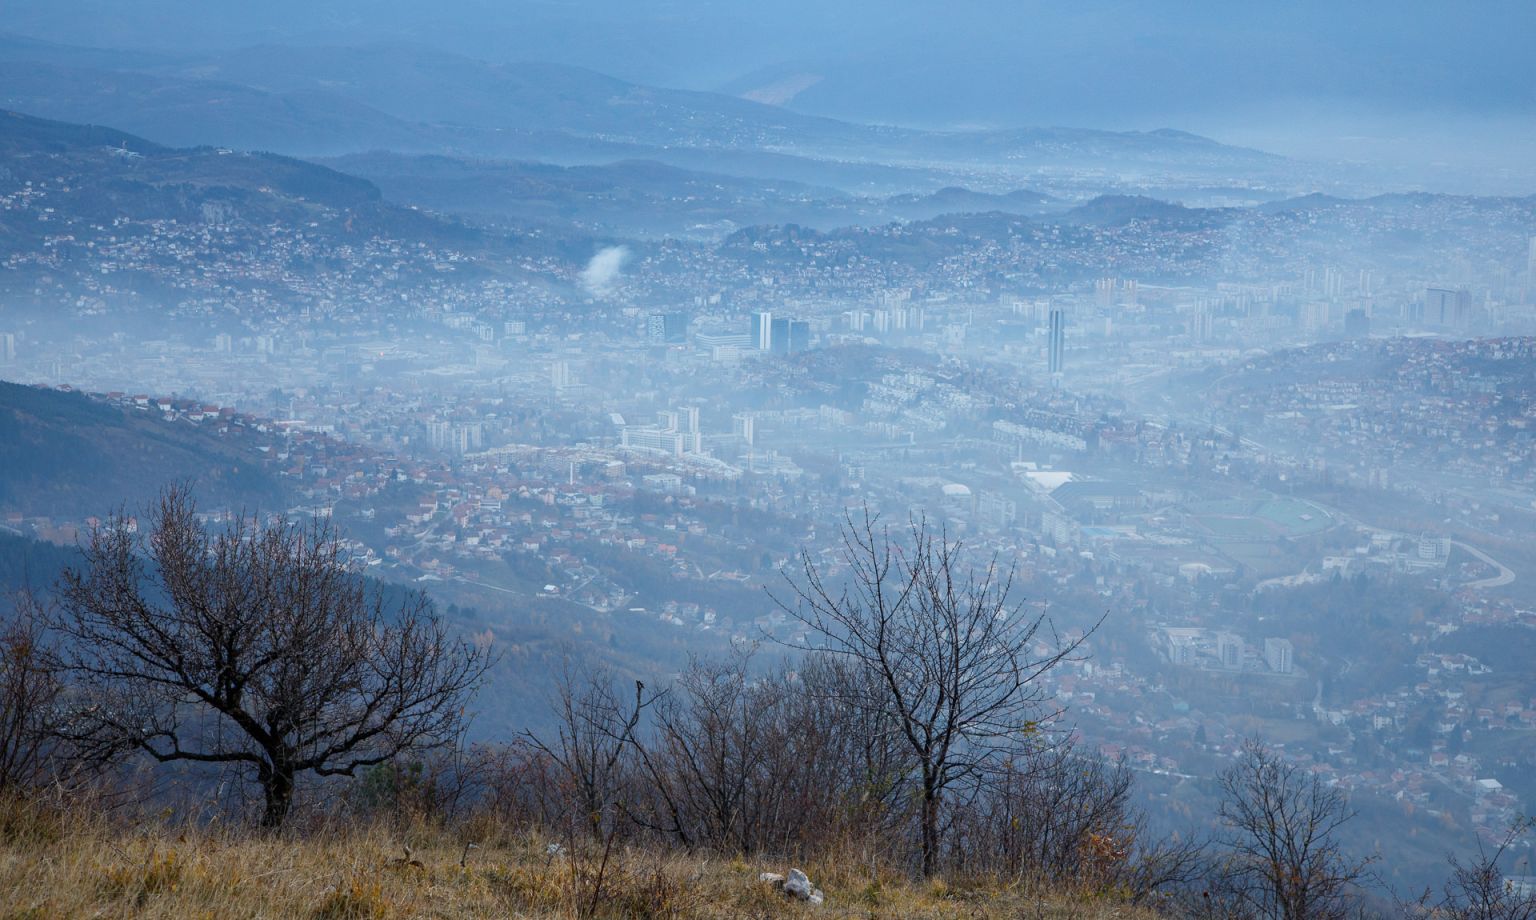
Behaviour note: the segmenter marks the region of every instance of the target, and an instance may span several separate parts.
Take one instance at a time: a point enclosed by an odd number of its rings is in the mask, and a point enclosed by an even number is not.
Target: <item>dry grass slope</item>
[[[857,859],[804,866],[828,897],[823,907],[795,903],[758,881],[759,871],[782,871],[787,867],[627,850],[613,854],[594,912],[585,912],[601,854],[549,855],[546,838],[486,828],[453,833],[424,826],[402,831],[379,826],[314,831],[303,836],[261,836],[246,832],[142,825],[130,828],[13,805],[0,806],[0,920],[94,917],[224,918],[314,918],[318,920],[381,920],[410,917],[443,918],[730,918],[807,917],[1110,920],[1151,920],[1152,915],[1121,904],[1053,893],[1043,896],[996,885],[917,884],[893,874],[872,875]]]

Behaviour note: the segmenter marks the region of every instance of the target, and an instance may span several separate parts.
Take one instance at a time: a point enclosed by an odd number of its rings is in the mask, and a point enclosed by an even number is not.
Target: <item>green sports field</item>
[[[1191,505],[1189,509],[1194,520],[1217,540],[1251,540],[1255,539],[1304,536],[1324,531],[1334,523],[1332,516],[1320,507],[1298,499],[1274,498],[1266,500],[1223,500],[1202,502]]]

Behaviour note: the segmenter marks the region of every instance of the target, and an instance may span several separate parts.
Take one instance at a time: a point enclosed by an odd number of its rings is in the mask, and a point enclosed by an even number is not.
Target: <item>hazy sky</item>
[[[4,30],[59,42],[158,49],[171,52],[264,42],[349,43],[408,39],[494,61],[539,59],[584,65],[635,81],[750,94],[804,111],[858,120],[939,126],[1058,124],[1118,128],[1180,127],[1280,149],[1337,150],[1344,155],[1420,142],[1458,156],[1475,144],[1520,144],[1536,136],[1536,3],[1531,0],[1326,0],[1257,3],[1211,0],[1171,2],[984,0],[729,0],[434,0],[267,0],[8,0]]]

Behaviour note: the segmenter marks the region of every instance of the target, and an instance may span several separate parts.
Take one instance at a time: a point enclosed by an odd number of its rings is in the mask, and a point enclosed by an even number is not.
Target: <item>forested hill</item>
[[[66,567],[79,566],[81,558],[79,551],[73,547],[61,546],[27,538],[0,529],[0,611],[7,610],[11,598],[18,592],[30,590],[45,594]]]
[[[203,415],[195,410],[170,420],[154,399],[139,406],[91,398],[83,394],[0,382],[0,512],[77,519],[126,505],[131,508],[142,505],[170,480],[191,481],[203,503],[216,506],[278,508],[283,494],[274,476],[262,467],[256,445],[211,412],[195,423],[190,417]]]

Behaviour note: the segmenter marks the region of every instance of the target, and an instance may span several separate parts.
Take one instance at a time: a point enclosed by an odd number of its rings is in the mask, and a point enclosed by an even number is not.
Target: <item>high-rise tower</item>
[[[760,351],[767,352],[772,350],[773,340],[773,318],[770,312],[765,311],[752,314],[752,343]]]
[[[1049,372],[1053,375],[1062,373],[1064,360],[1064,311],[1058,308],[1052,308],[1049,315],[1048,366]]]

